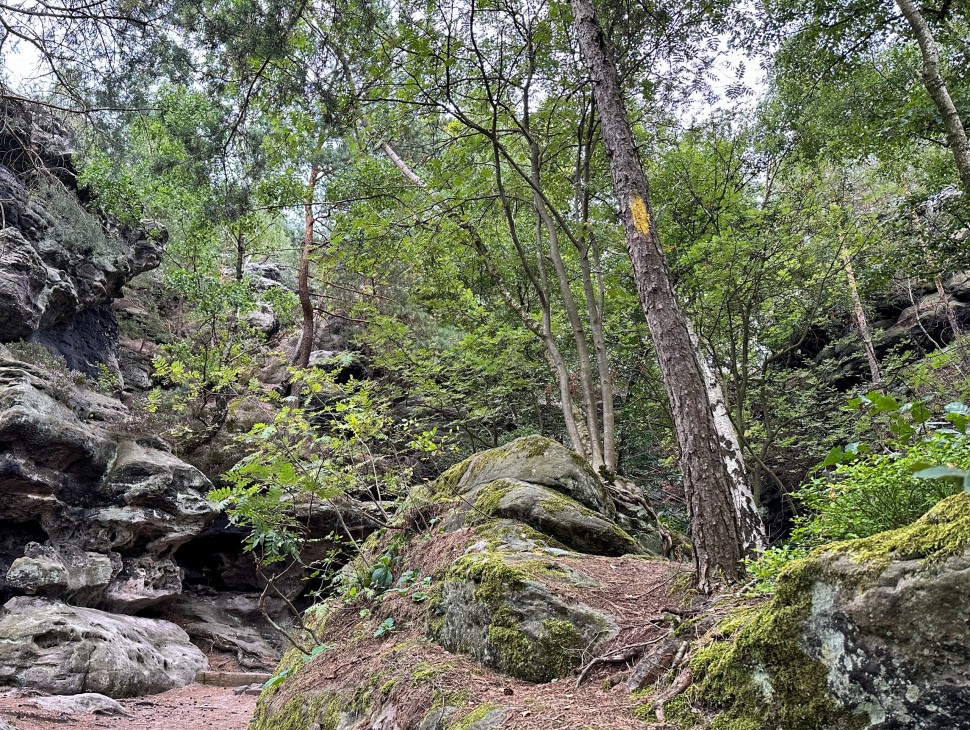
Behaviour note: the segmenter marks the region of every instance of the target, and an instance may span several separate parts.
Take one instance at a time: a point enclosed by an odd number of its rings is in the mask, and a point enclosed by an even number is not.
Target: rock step
[[[195,682],[206,685],[225,687],[236,687],[254,684],[262,684],[269,680],[273,675],[266,673],[240,672],[208,671],[201,671],[196,674]]]

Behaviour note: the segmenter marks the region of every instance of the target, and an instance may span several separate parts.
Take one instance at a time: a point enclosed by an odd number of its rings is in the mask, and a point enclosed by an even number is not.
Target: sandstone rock
[[[69,130],[41,107],[6,98],[0,105],[0,197],[4,224],[0,241],[0,342],[30,337],[65,356],[72,367],[97,377],[99,363],[118,371],[110,339],[116,326],[110,309],[80,316],[109,302],[134,275],[158,266],[167,234],[156,224],[146,223],[143,230],[130,230],[111,225],[85,210],[80,201],[71,157],[74,147]],[[106,333],[107,338],[98,342],[99,333]]]
[[[554,441],[537,436],[519,438],[504,446],[477,454],[447,471],[435,484],[440,493],[461,495],[466,504],[480,510],[495,502],[495,493],[507,494],[499,515],[519,519],[581,551],[597,554],[645,553],[663,555],[664,544],[655,515],[646,497],[634,483],[618,477],[608,486],[580,456]],[[498,483],[503,479],[518,483],[519,488],[511,491]],[[557,512],[561,513],[561,519],[555,520]]]
[[[170,599],[180,592],[182,573],[172,556],[173,550],[203,530],[218,511],[205,497],[212,484],[199,471],[148,442],[120,438],[104,428],[125,419],[125,409],[116,401],[56,380],[55,375],[10,358],[9,352],[0,356],[0,523],[36,525],[40,538],[0,547],[7,552],[1,556],[0,593],[6,596],[16,592],[66,597],[77,604],[133,612]]]
[[[375,534],[365,542],[364,555],[344,569],[341,580],[348,597],[388,587],[379,601],[367,602],[368,612],[335,596],[303,615],[323,651],[307,663],[295,649],[284,656],[279,669],[295,676],[262,693],[252,730],[277,730],[284,727],[335,728],[398,728],[402,730],[485,729],[515,725],[523,717],[530,727],[599,727],[601,723],[569,723],[560,706],[540,708],[539,689],[531,696],[529,684],[565,678],[596,655],[640,640],[629,635],[658,620],[668,597],[667,588],[677,570],[674,563],[626,553],[643,553],[646,549],[615,523],[610,494],[582,459],[546,439],[532,437],[475,456],[446,473],[435,485],[415,490],[396,516],[399,529]],[[572,683],[553,694],[572,704]],[[376,577],[375,566],[385,566],[393,575]],[[502,697],[514,694],[516,701],[506,704]]]
[[[35,706],[47,710],[72,715],[95,713],[105,715],[127,715],[121,704],[107,696],[96,693],[82,693],[74,695],[64,695],[38,698],[29,703]]]
[[[493,517],[506,518],[519,521],[553,538],[565,546],[582,553],[605,555],[639,554],[645,551],[640,544],[611,520],[604,518],[575,500],[549,488],[512,479],[500,479],[476,488],[465,494],[475,510]]]
[[[106,555],[90,552],[84,552],[66,545],[61,550],[29,542],[24,551],[24,556],[15,559],[6,574],[7,583],[29,595],[43,595],[64,596],[79,604],[98,597],[108,585],[120,567],[120,560],[113,560]]]
[[[33,688],[54,694],[72,694],[94,692],[117,698],[156,693],[190,683],[198,672],[206,667],[205,657],[189,640],[185,632],[170,622],[111,614],[93,609],[69,606],[49,599],[18,597],[6,602],[0,615],[0,684]]]
[[[588,585],[592,580],[572,569],[561,569],[553,558],[538,561],[533,554],[486,550],[468,554],[453,564],[442,581],[439,596],[432,608],[431,637],[449,651],[466,654],[485,665],[526,681],[542,682],[565,676],[582,661],[584,647],[594,647],[616,636],[617,627],[609,615],[556,594],[555,584]]]
[[[941,730],[966,726],[970,713],[970,645],[967,641],[967,618],[970,614],[970,493],[948,498],[912,526],[848,543],[790,566],[779,579],[776,596],[727,641],[708,647],[694,667],[702,670],[699,695],[723,713],[719,722],[760,730],[818,730]]]
[[[0,310],[4,315],[0,320],[0,341],[10,341],[26,337],[39,327],[44,310],[44,295],[47,282],[47,271],[37,252],[23,237],[17,229],[6,228],[0,231]]]
[[[439,487],[452,493],[465,495],[497,479],[509,479],[547,487],[570,497],[608,519],[613,519],[616,513],[615,508],[603,483],[585,460],[555,441],[537,436],[531,436],[518,439],[504,446],[477,454],[446,472],[438,481]]]
[[[282,286],[282,270],[279,264],[270,262],[264,263],[255,263],[251,262],[243,265],[243,273],[257,291],[265,291],[277,286]]]
[[[18,730],[14,725],[0,717],[0,730]]]
[[[246,324],[266,335],[271,335],[278,329],[279,323],[275,313],[271,307],[267,304],[261,304],[258,308],[246,314],[244,320]]]
[[[271,644],[267,637],[279,642],[280,637],[271,628],[259,611],[257,594],[221,594],[209,597],[188,593],[182,595],[172,607],[172,613],[180,615],[179,623],[196,645],[208,651],[214,649],[233,653],[243,669],[271,669],[280,653],[278,646]],[[265,635],[261,634],[258,628],[262,628]]]

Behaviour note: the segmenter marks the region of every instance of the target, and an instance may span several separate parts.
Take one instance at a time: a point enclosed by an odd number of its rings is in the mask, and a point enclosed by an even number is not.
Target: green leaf
[[[841,446],[837,446],[832,448],[823,461],[822,461],[821,466],[825,467],[840,464],[844,459],[844,452]]]
[[[919,479],[960,479],[965,481],[970,475],[970,471],[947,466],[934,466],[914,473],[913,476]]]

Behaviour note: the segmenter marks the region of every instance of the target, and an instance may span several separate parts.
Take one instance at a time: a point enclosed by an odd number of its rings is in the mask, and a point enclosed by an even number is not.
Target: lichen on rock
[[[742,610],[718,628],[720,636],[696,653],[691,666],[699,680],[691,691],[696,699],[719,713],[712,728],[755,730],[874,730],[959,727],[970,715],[970,649],[966,641],[966,618],[970,611],[970,493],[948,498],[913,525],[868,538],[831,545],[787,567],[779,577],[776,595],[762,607]]]

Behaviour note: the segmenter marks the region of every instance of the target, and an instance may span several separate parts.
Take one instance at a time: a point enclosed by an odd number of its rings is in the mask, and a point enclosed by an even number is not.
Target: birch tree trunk
[[[300,340],[292,361],[293,367],[304,368],[308,366],[312,348],[315,326],[315,315],[309,289],[309,274],[310,258],[313,252],[315,219],[313,204],[315,188],[320,176],[320,172],[317,166],[313,165],[310,172],[307,196],[304,202],[304,238],[301,252],[298,272],[297,291],[303,320]]]
[[[743,575],[741,563],[749,538],[741,535],[734,494],[737,487],[729,473],[698,353],[690,335],[687,319],[680,308],[653,219],[648,186],[624,103],[616,67],[591,0],[572,0],[574,27],[590,74],[595,100],[638,293],[654,345],[668,398],[680,451],[680,461],[692,534],[697,587],[710,592],[719,581],[737,582]]]
[[[954,158],[961,181],[965,191],[970,195],[970,144],[964,125],[941,74],[941,65],[938,47],[928,23],[914,0],[896,0],[897,5],[913,31],[921,52],[923,64],[921,74],[923,84],[942,117],[948,145]]]
[[[753,555],[767,548],[767,537],[743,460],[740,442],[729,411],[723,389],[711,364],[705,354],[696,334],[688,319],[688,328],[695,348],[698,354],[698,361],[703,375],[716,429],[718,433],[725,465],[735,487],[732,493],[743,549],[746,555]]]
[[[855,277],[850,255],[845,247],[841,246],[840,253],[843,263],[852,302],[854,319],[862,341],[870,369],[872,385],[878,385],[881,380],[880,366],[876,354],[868,322],[858,289],[857,281]]]

